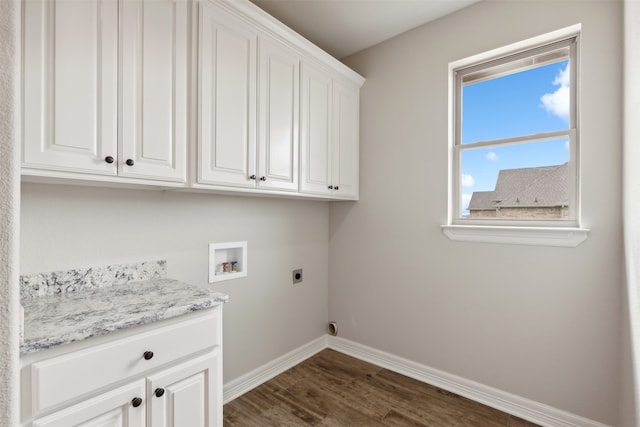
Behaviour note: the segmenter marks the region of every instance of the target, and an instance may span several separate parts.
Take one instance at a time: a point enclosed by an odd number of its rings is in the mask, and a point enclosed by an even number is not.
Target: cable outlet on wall
[[[301,269],[297,269],[292,271],[292,283],[294,284],[301,283],[303,280],[303,270]]]

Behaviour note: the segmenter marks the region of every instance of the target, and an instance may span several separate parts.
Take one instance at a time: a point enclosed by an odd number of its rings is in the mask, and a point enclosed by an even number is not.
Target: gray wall
[[[361,94],[361,198],[357,204],[332,204],[330,212],[329,318],[336,320],[342,337],[563,410],[609,424],[616,424],[619,387],[622,235],[621,224],[622,3],[618,1],[484,1],[345,59],[347,64],[367,78]],[[587,241],[576,248],[559,248],[451,242],[439,230],[447,217],[447,63],[582,22],[581,154],[583,224],[592,230]]]
[[[137,190],[112,189],[41,184],[23,184],[22,196],[21,274],[25,274],[97,265],[104,265],[158,259],[168,260],[168,275],[173,278],[197,284],[207,284],[208,243],[248,240],[248,277],[222,282],[212,287],[230,295],[230,302],[224,307],[224,379],[226,383],[322,335],[327,321],[328,285],[328,203],[314,201],[222,196],[218,195]],[[291,271],[296,268],[304,268],[304,282],[294,287],[291,283]]]

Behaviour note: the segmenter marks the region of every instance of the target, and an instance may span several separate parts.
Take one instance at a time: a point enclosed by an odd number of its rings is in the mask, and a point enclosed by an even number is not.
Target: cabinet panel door
[[[144,427],[146,423],[145,384],[144,379],[128,385],[121,387],[55,413],[46,417],[41,418],[33,422],[33,427],[67,427],[71,426],[84,427]],[[132,401],[135,397],[142,399],[141,405],[133,408]]]
[[[29,167],[110,175],[116,175],[116,164],[103,161],[108,156],[117,157],[117,98],[118,4],[116,0],[88,0],[80,2],[72,0],[30,0],[24,2],[23,77],[24,98],[23,135],[23,165]]]
[[[332,158],[332,181],[333,188],[332,196],[342,198],[357,199],[358,195],[359,155],[359,89],[355,87],[349,87],[334,81],[333,86],[333,135]]]
[[[148,387],[151,421],[152,426],[173,427],[187,426],[192,427],[213,427],[222,425],[222,394],[220,372],[220,350],[218,346],[214,351],[205,355],[169,369],[148,378]],[[162,394],[158,397],[158,390],[162,390]],[[215,383],[219,383],[219,388]]]
[[[315,69],[307,64],[303,64],[301,74],[302,87],[301,92],[301,166],[301,176],[300,191],[305,193],[330,194],[329,185],[331,185],[331,160],[330,156],[331,144],[331,108],[332,82],[330,77],[325,73]]]
[[[258,187],[298,191],[298,152],[299,140],[298,136],[299,100],[299,58],[291,50],[271,39],[261,36],[259,46],[260,57],[259,68],[259,137],[258,166]]]
[[[118,167],[121,176],[168,180],[183,182],[186,178],[186,151],[188,136],[188,73],[189,25],[188,2],[184,0],[156,0],[152,1],[128,0],[120,3],[121,36],[120,41],[121,63],[121,132]],[[134,162],[132,167],[126,164],[128,159]]]
[[[235,17],[204,1],[200,4],[199,49],[199,98],[198,171],[198,183],[255,187],[257,180],[249,178],[256,173],[255,162],[256,136],[255,126],[256,118],[256,85],[257,35],[255,31]]]

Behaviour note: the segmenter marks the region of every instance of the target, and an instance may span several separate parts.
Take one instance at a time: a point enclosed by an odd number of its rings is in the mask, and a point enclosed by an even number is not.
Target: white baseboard
[[[328,337],[328,347],[351,356],[443,389],[537,424],[550,427],[610,427],[604,424],[582,417],[509,393],[445,372],[369,347],[337,337]]]
[[[318,338],[230,382],[224,385],[224,400],[225,404],[305,360],[326,348],[332,349],[362,360],[443,389],[545,427],[610,427],[599,422],[582,417],[506,392],[388,353],[345,339],[326,335]]]
[[[240,377],[224,385],[223,390],[223,403],[225,404],[280,374],[326,348],[327,348],[327,336],[322,336],[314,340]]]

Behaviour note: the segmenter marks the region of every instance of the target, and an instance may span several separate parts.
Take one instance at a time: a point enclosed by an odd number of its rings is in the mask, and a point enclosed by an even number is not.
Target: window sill
[[[581,228],[539,227],[492,226],[462,225],[441,225],[443,232],[450,240],[456,241],[486,243],[516,244],[523,245],[565,247],[575,247],[587,239],[589,230]]]

